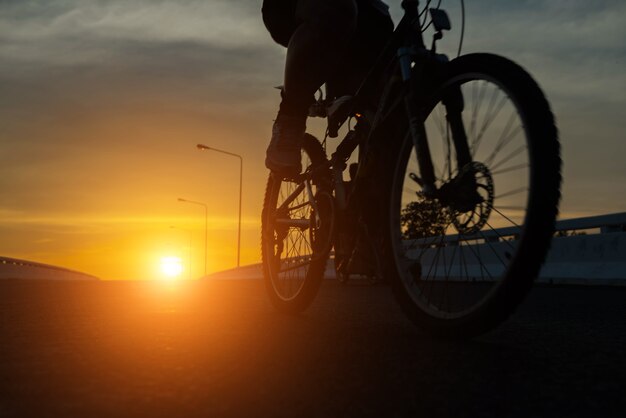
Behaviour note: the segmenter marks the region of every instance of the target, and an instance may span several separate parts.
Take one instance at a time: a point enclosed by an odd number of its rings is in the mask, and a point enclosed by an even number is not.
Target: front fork
[[[411,77],[420,77],[419,70],[417,75],[412,67],[414,48],[400,48],[398,52],[400,70],[405,91],[404,98],[405,110],[408,118],[410,135],[415,149],[421,177],[411,176],[422,188],[422,193],[427,197],[435,197],[437,191],[435,174],[426,131],[424,123],[425,117],[417,106],[417,101],[414,95]],[[470,163],[472,159],[462,118],[464,103],[462,93],[459,86],[453,86],[442,100],[446,110],[446,115],[456,152],[458,170]],[[420,58],[433,59],[424,55]],[[438,58],[442,57],[446,60],[445,56],[439,55]]]

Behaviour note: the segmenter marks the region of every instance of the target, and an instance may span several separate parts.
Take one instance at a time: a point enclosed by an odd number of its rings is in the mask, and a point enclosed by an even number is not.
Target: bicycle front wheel
[[[305,310],[315,298],[325,271],[332,242],[333,212],[333,200],[330,190],[330,181],[322,176],[313,180],[298,183],[270,173],[267,183],[262,216],[262,258],[265,286],[271,302],[280,312],[295,313]],[[302,155],[305,169],[326,162],[325,152],[317,139],[305,133]]]
[[[418,162],[410,135],[400,138],[394,170],[390,178],[389,219],[386,251],[388,261],[386,270],[399,303],[410,318],[433,335],[448,338],[464,338],[477,335],[493,328],[511,314],[529,290],[546,256],[553,232],[560,192],[560,159],[557,132],[549,105],[539,87],[523,69],[509,60],[491,54],[471,54],[449,62],[441,84],[420,104],[426,115],[425,125],[434,167],[438,192],[432,197],[421,193]],[[472,159],[460,167],[461,142]],[[466,139],[458,140],[459,124]]]

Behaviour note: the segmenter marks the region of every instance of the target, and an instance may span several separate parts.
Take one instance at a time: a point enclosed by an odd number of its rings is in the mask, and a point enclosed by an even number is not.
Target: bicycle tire
[[[282,213],[279,209],[282,200],[298,189],[298,185],[292,181],[270,173],[266,186],[262,216],[262,233],[261,242],[263,273],[266,291],[272,304],[277,310],[287,313],[297,313],[306,309],[315,298],[325,271],[331,245],[333,214],[333,203],[332,196],[329,192],[330,182],[324,178],[314,181],[312,186],[320,219],[320,226],[315,223],[316,215],[310,203],[306,202],[306,189],[302,190]],[[311,135],[305,134],[303,145],[303,156],[305,160],[305,170],[308,166],[320,164],[326,161],[325,152],[318,140]],[[303,227],[281,226],[276,222],[278,218],[309,222]]]
[[[440,154],[447,160],[438,176],[439,186],[469,172],[476,180],[476,190],[483,202],[464,212],[467,208],[456,209],[452,203],[447,207],[435,198],[429,200],[418,194],[411,198],[410,165],[415,158],[412,141],[407,133],[399,134],[391,153],[395,157],[388,180],[389,192],[384,234],[385,274],[390,280],[394,295],[402,309],[413,322],[433,336],[448,339],[462,339],[476,336],[491,330],[511,315],[529,291],[543,264],[551,242],[560,198],[561,170],[560,146],[553,115],[541,89],[525,70],[510,60],[491,54],[469,54],[447,63],[438,84],[419,104],[425,115],[424,122],[440,123],[443,140]],[[452,90],[458,88],[463,92],[463,117],[471,119],[468,137],[470,148],[476,157],[485,138],[485,131],[474,139],[470,137],[480,110],[468,110],[477,95],[468,90],[476,82],[480,88],[499,90],[519,117],[519,127],[526,149],[513,157],[513,162],[526,156],[527,164],[493,169],[494,164],[481,163],[453,169],[449,122],[437,120],[436,114]],[[497,190],[506,190],[516,181],[526,181],[527,189],[520,192],[501,193],[501,202],[507,203],[513,194],[527,194],[516,198],[524,207],[524,215],[508,215],[496,207]],[[500,228],[500,215],[509,220],[518,233],[508,237],[503,235],[507,230]],[[526,170],[525,176],[510,177],[517,170]],[[476,302],[471,304],[465,300],[476,294]],[[497,121],[498,131],[505,122]],[[502,176],[496,182],[495,172]],[[455,312],[451,305],[456,303],[458,307]],[[497,151],[509,146],[511,140]],[[439,264],[446,268],[438,272]]]

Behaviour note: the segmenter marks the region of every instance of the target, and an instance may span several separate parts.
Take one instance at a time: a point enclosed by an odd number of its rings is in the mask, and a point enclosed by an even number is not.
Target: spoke
[[[521,193],[529,190],[528,189],[527,187],[522,187],[520,188],[514,189],[494,197],[494,199],[500,199],[505,197],[510,196]]]
[[[307,201],[298,204],[294,206],[291,206],[287,208],[289,212],[304,208],[305,207],[309,206],[311,203],[308,199]]]
[[[513,130],[509,132],[507,131],[505,136],[503,132],[503,134],[500,138],[497,144],[492,152],[484,161],[485,164],[488,165],[494,160],[497,155],[497,153],[501,150],[513,140],[522,130],[522,126],[518,124]]]
[[[526,145],[522,145],[508,155],[502,160],[497,163],[498,164],[493,164],[490,169],[495,169],[503,164],[508,161],[512,159],[518,155],[526,149]]]
[[[445,238],[445,234],[442,234],[441,237],[439,244],[437,246],[437,251],[434,258],[433,263],[430,267],[427,277],[431,277],[430,274],[433,268],[434,265],[435,270],[432,278],[436,277],[437,271],[438,271],[438,267],[439,259],[442,247],[442,244]],[[430,299],[430,295],[432,292],[433,283],[437,280],[431,280],[430,283],[428,294],[425,299],[429,300]]]
[[[482,107],[483,101],[487,84],[483,79],[480,86],[479,93],[477,103],[473,117],[472,126],[473,139],[474,139],[472,143],[475,144],[478,138],[476,130],[477,126],[477,121],[480,114],[480,111]]]
[[[433,257],[433,262],[430,267],[427,275],[426,278],[429,279],[431,278],[431,273],[434,266],[434,273],[433,277],[435,277],[438,269],[439,258],[440,254],[440,250],[441,246],[436,247],[438,248],[434,258]],[[428,288],[428,293],[426,296],[426,300],[428,301],[430,300],[430,296],[432,292],[433,284],[436,280],[428,280],[429,283]]]
[[[292,228],[305,229],[309,229],[311,221],[308,219],[303,219],[281,218],[277,218],[275,221],[276,224],[282,226],[287,226]]]
[[[439,136],[442,142],[442,149],[445,155],[446,151],[446,142],[449,142],[449,125],[445,114],[446,110],[444,106],[439,102],[435,107],[431,113],[434,119],[433,123],[436,127],[438,131]],[[439,175],[438,171],[439,167],[434,163],[435,177],[438,178],[442,178],[445,176],[446,166],[440,168],[443,170]]]
[[[507,244],[511,249],[515,249],[515,247],[507,241],[506,240],[503,235],[502,235],[488,222],[486,222],[486,223],[493,232],[497,235],[500,240],[499,242],[503,242]]]
[[[435,106],[435,110],[430,114],[432,114],[434,119],[434,123],[438,130],[441,137],[443,138],[444,136],[444,123],[445,117],[442,113],[442,107],[439,103]]]
[[[280,265],[278,274],[283,272],[285,285],[284,288],[289,288],[291,291],[296,285],[294,282],[298,279],[303,280],[299,277],[298,270],[309,265],[310,261],[310,256],[301,256],[300,252],[294,243],[294,239],[290,235],[289,239],[292,248],[288,252],[284,261]],[[307,260],[296,264],[291,264],[293,260],[297,260],[298,259],[305,259]],[[297,246],[301,248],[301,245]],[[295,290],[299,290],[299,288]]]
[[[419,258],[421,261],[421,255],[427,250],[431,250],[435,251],[435,253],[433,257],[433,261],[430,265],[428,272],[425,276],[423,274],[422,277],[427,278],[429,278],[433,269],[434,268],[439,255],[439,249],[440,249],[445,237],[445,235],[436,238],[439,238],[439,242],[434,248],[429,246],[422,249],[422,251],[420,254],[420,258]]]
[[[493,277],[482,261],[482,258],[480,254],[480,245],[479,243],[476,247],[477,252],[475,251],[474,250],[472,245],[468,245],[469,248],[472,252],[478,261],[479,265],[480,263],[481,277],[482,281],[485,281],[485,277],[483,273],[484,272],[486,272],[489,277],[489,278],[493,279]]]
[[[491,175],[493,176],[504,173],[518,170],[530,167],[530,164],[525,163],[527,164],[520,164],[495,171],[491,171]]]
[[[310,245],[306,237],[299,229],[295,229],[297,232],[297,234],[289,234],[289,240],[291,244],[291,249],[292,247],[291,253],[287,253],[287,258],[301,257],[304,252],[302,249],[303,244],[310,249]],[[300,241],[298,236],[303,237]],[[295,231],[292,228],[291,231]],[[306,252],[306,247],[305,250]]]
[[[442,292],[442,299],[438,308],[439,309],[441,309],[441,307],[445,298],[446,293],[450,279],[450,273],[451,273],[455,257],[458,245],[458,241],[456,246],[455,244],[453,249],[452,256],[450,261],[448,270],[444,273],[445,275],[445,279],[444,286]],[[447,264],[445,260],[445,251],[444,253],[444,263],[446,263]],[[444,269],[445,271],[445,266]]]
[[[284,268],[279,269],[279,273],[287,273],[295,271],[297,269],[311,265],[310,264],[311,260],[307,260],[297,264]]]
[[[505,94],[501,99],[497,107],[495,112],[490,116],[485,118],[485,120],[474,143],[472,144],[472,148],[471,150],[472,156],[476,155],[478,149],[483,137],[489,126],[495,119],[504,106],[507,97]],[[497,93],[500,90],[494,89],[494,93]],[[493,99],[495,99],[495,94],[492,98],[492,102],[489,104],[493,103]],[[492,110],[492,107],[486,112],[489,113],[489,110]]]
[[[477,116],[478,108],[477,106],[473,106],[472,108],[470,126],[469,133],[471,133],[472,141],[472,145],[475,141],[476,136],[475,133],[475,128]],[[471,103],[473,104],[477,103],[476,97],[479,84],[480,83],[476,82],[471,84],[471,89],[472,91],[471,96],[472,98]]]
[[[450,132],[450,127],[449,123],[446,123],[445,147],[446,156],[445,163],[441,177],[440,177],[443,182],[447,173],[449,179],[452,177],[451,149]]]
[[[290,203],[294,201],[304,189],[304,183],[300,183],[296,189],[292,192],[289,195],[277,209],[277,211],[282,210],[283,210],[288,207]]]
[[[421,250],[418,256],[418,260],[422,260],[421,259],[423,255],[426,250],[430,249],[437,239],[441,239],[440,240],[439,246],[441,244],[445,238],[445,233],[439,236],[437,235],[432,235],[432,240],[426,244],[422,246]],[[415,239],[417,240],[413,240],[414,245],[409,246],[409,250],[414,249],[419,245],[420,239]],[[447,222],[449,223],[445,226],[444,231],[453,223],[449,222]],[[429,237],[425,238],[428,239]]]
[[[517,210],[522,211],[526,209],[526,207],[524,206],[508,206],[498,205],[498,208],[504,210]]]
[[[522,227],[501,212],[495,207],[492,205],[490,205],[493,210],[495,211],[511,223],[516,226],[516,227],[521,229]]]
[[[492,251],[496,257],[502,264],[502,265],[506,267],[507,264],[503,261],[497,252],[493,247],[493,246],[490,241],[486,238],[482,231],[479,231],[479,233],[483,238],[485,242]]]
[[[466,267],[463,252],[463,246],[461,241],[460,240],[456,243],[459,247],[459,263],[458,280],[459,282],[463,282],[464,275],[463,274],[463,267]],[[467,277],[467,275],[464,276]]]
[[[513,110],[510,115],[501,132],[496,143],[497,144],[495,148],[509,137],[511,129],[516,118],[517,113]]]
[[[301,240],[298,240],[290,235],[289,240],[291,244],[292,249],[285,258],[285,261],[289,263],[288,259],[289,260],[296,259],[303,259],[307,260],[298,264],[290,266],[286,268],[282,268],[279,272],[289,272],[293,271],[298,268],[303,267],[309,266],[311,262],[314,257],[310,243],[304,234],[300,232]]]
[[[310,244],[305,234],[301,230],[296,230],[296,233],[294,237],[294,241],[298,247],[298,256],[308,255],[312,253]]]
[[[417,259],[420,260],[425,251],[431,248],[434,243],[441,236],[433,235],[431,241],[424,245],[421,245],[421,250],[419,254]],[[414,239],[412,244],[410,244],[407,250],[407,251],[415,249],[419,246],[420,239]],[[429,237],[425,238],[428,239]],[[449,223],[448,226],[450,225]]]
[[[294,240],[291,234],[288,234],[287,237],[287,246],[286,244],[287,251],[285,255],[285,259],[288,259],[293,258],[298,255]]]

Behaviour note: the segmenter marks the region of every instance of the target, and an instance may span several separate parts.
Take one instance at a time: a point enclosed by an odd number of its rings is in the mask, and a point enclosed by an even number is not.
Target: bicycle
[[[291,179],[269,173],[262,215],[262,255],[265,285],[271,302],[280,311],[297,314],[308,307],[318,292],[333,247],[337,271],[342,274],[358,274],[365,269],[387,279],[401,308],[414,323],[436,337],[455,339],[472,337],[493,329],[511,314],[531,288],[549,249],[560,198],[560,147],[553,115],[541,89],[524,69],[506,58],[486,53],[461,55],[451,60],[436,51],[436,43],[451,26],[447,14],[438,7],[420,11],[417,0],[403,0],[404,13],[387,46],[354,96],[327,101],[321,93],[309,114],[328,118],[327,136],[335,137],[345,121],[356,121],[329,159],[323,146],[313,135],[305,134],[303,153],[305,171]],[[359,154],[354,179],[349,184],[342,178],[350,157],[356,150]],[[430,49],[425,46],[423,35],[427,15],[436,32]],[[368,105],[374,96],[376,105]]]

